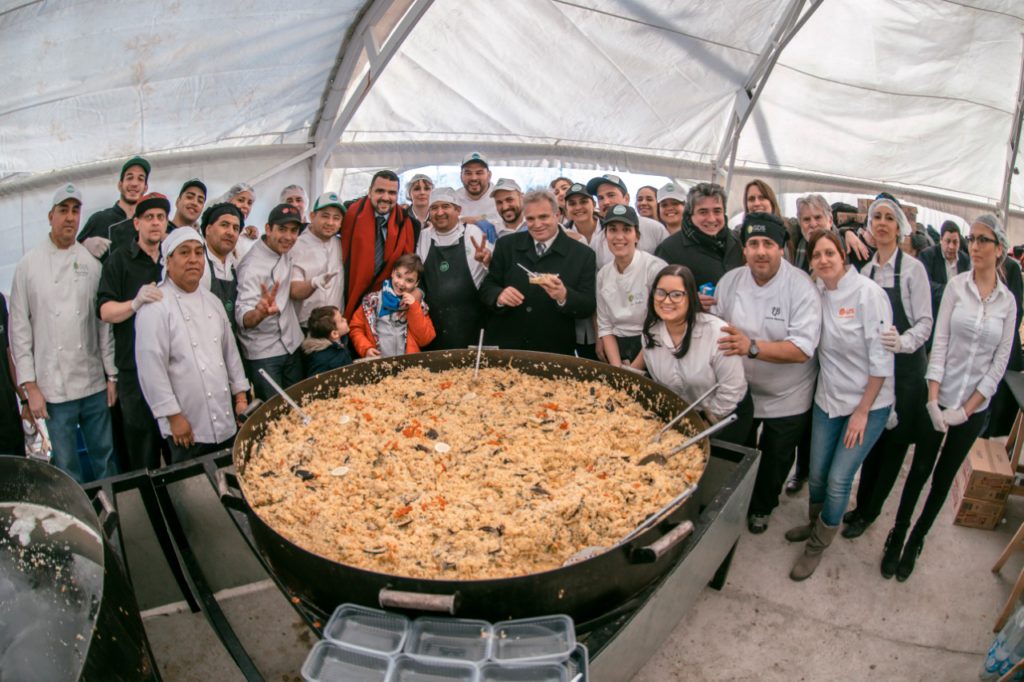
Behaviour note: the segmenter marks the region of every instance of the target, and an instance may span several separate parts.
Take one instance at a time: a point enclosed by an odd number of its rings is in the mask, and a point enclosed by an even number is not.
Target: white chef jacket
[[[290,354],[298,348],[303,339],[296,312],[289,295],[292,263],[289,252],[280,256],[266,245],[261,238],[242,260],[237,268],[238,294],[235,311],[242,351],[245,357],[250,360],[262,359]],[[269,316],[254,328],[246,329],[243,322],[244,315],[255,308],[261,296],[261,283],[272,289],[275,281],[280,283],[276,297],[279,314]]]
[[[889,299],[881,287],[849,267],[834,290],[827,289],[823,281],[817,280],[816,285],[821,297],[822,315],[820,342],[818,348],[819,371],[814,403],[828,414],[829,418],[845,417],[853,413],[864,395],[869,377],[885,377],[883,385],[871,406],[872,411],[893,405],[894,399],[894,355],[883,347],[880,340],[880,333],[892,325],[892,312]]]
[[[262,241],[259,236],[254,240],[245,235],[243,230],[236,244],[235,251],[237,258],[241,261],[258,241]]]
[[[900,298],[911,327],[900,335],[902,353],[911,353],[924,345],[930,337],[933,324],[930,283],[924,265],[916,259],[904,253],[901,260],[900,291]],[[894,253],[884,265],[878,265],[878,254],[875,253],[870,261],[861,268],[861,273],[872,279],[882,288],[890,288],[894,285],[895,271],[895,261],[898,254]]]
[[[113,338],[111,326],[97,318],[96,297],[102,265],[77,241],[67,249],[58,249],[48,234],[43,241],[22,257],[15,269],[10,298],[10,342],[19,382],[35,382],[48,403],[62,403],[87,397],[105,389],[107,377],[117,375],[113,360]]]
[[[289,254],[292,262],[291,281],[307,281],[318,275],[330,272],[336,273],[325,290],[316,288],[308,298],[302,301],[294,300],[294,305],[298,308],[297,313],[300,324],[306,324],[313,309],[323,306],[334,306],[344,310],[343,298],[344,278],[340,238],[335,236],[323,241],[307,228],[297,239]]]
[[[490,184],[480,197],[476,199],[470,198],[464,187],[460,187],[454,192],[458,200],[462,216],[471,217],[477,217],[482,216],[493,225],[497,226],[505,224],[502,219],[496,208],[493,198],[489,196],[494,186]]]
[[[640,229],[640,237],[637,249],[648,253],[653,254],[660,243],[669,236],[667,230],[660,222],[639,215]],[[614,257],[608,246],[603,226],[600,226],[594,233],[589,243],[590,247],[594,250],[597,258],[597,265],[599,269],[613,261]]]
[[[743,365],[753,401],[755,418],[777,418],[798,415],[810,409],[814,392],[817,369],[814,353],[819,341],[821,324],[821,304],[817,291],[806,273],[783,260],[776,275],[762,287],[757,284],[747,266],[734,269],[726,273],[718,283],[713,311],[753,340],[790,341],[810,359],[802,363],[771,363],[761,360],[743,358]]]
[[[643,251],[637,250],[628,266],[620,274],[614,261],[602,267],[597,275],[596,298],[597,337],[610,335],[621,337],[636,336],[641,333],[647,310],[648,297],[657,273],[667,265],[662,259]]]
[[[742,359],[738,356],[726,356],[718,349],[718,339],[723,335],[722,328],[726,323],[715,316],[699,312],[693,328],[689,350],[683,358],[674,357],[675,348],[670,335],[664,323],[660,321],[651,328],[651,335],[658,345],[653,347],[644,342],[643,355],[645,365],[653,378],[677,394],[690,404],[716,383],[720,384],[719,388],[702,403],[702,407],[720,418],[732,413],[747,392],[748,386],[744,372]]]
[[[208,264],[212,267],[205,267],[200,284],[203,288],[210,289],[212,285],[212,278],[215,277],[221,280],[232,281],[236,278],[232,270],[237,270],[238,260],[234,252],[229,253],[223,263],[207,249],[207,258]]]
[[[948,282],[940,305],[926,379],[940,382],[939,403],[946,408],[961,407],[976,389],[986,399],[977,410],[986,409],[1006,370],[1013,341],[1013,326],[1015,322],[1015,301],[1007,286],[997,279],[996,287],[986,300],[982,300],[974,281],[973,270],[958,275]]]
[[[167,277],[160,287],[163,299],[142,307],[135,316],[136,341],[135,355],[141,389],[164,437],[172,435],[168,416],[182,414],[191,425],[196,443],[215,444],[228,439],[236,433],[233,395],[249,388],[230,324],[221,301],[201,284],[194,293],[185,292]]]
[[[446,247],[456,243],[465,234],[464,246],[468,265],[474,284],[479,287],[488,270],[484,265],[475,259],[476,250],[473,244],[473,239],[479,244],[482,239],[488,251],[493,251],[493,246],[488,242],[485,234],[477,226],[461,223],[454,228],[443,234],[438,232],[434,226],[421,230],[416,249],[416,253],[425,264],[431,245],[435,243],[441,247]]]

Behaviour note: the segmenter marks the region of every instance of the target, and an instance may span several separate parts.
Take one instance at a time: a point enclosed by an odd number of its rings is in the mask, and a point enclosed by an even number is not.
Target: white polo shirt
[[[883,385],[871,406],[871,411],[893,405],[894,399],[894,355],[881,346],[880,333],[892,325],[892,311],[888,297],[880,286],[850,267],[839,281],[835,290],[828,290],[820,279],[815,283],[821,297],[822,315],[821,338],[818,347],[819,372],[814,403],[832,418],[848,416],[854,412],[863,397],[870,377],[886,377]]]
[[[755,418],[778,418],[799,415],[810,409],[814,393],[817,367],[814,355],[820,337],[821,321],[821,307],[819,295],[807,274],[783,260],[776,275],[762,287],[757,284],[747,266],[734,269],[726,273],[719,282],[716,293],[716,303],[712,311],[754,340],[789,341],[810,358],[802,363],[771,363],[757,359],[743,358],[743,365],[753,401]]]
[[[665,261],[649,253],[637,250],[628,266],[620,273],[613,261],[602,267],[597,274],[597,306],[596,311],[597,331],[598,337],[610,335],[621,337],[637,336],[641,333],[647,310],[647,302],[651,287],[658,272],[667,265]]]
[[[297,239],[295,244],[289,254],[292,264],[290,281],[307,281],[318,275],[330,272],[336,273],[325,289],[316,288],[310,296],[304,300],[295,302],[300,324],[306,324],[312,311],[316,308],[329,305],[344,309],[343,292],[345,278],[343,270],[340,239],[335,236],[323,241],[313,233],[308,227]]]

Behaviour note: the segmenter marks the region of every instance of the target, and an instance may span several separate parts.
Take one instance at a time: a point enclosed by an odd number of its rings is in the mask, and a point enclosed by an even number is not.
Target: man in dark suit
[[[953,221],[946,221],[942,224],[939,244],[925,249],[917,256],[924,265],[931,285],[933,315],[937,318],[938,310],[945,286],[952,277],[970,269],[970,258],[961,248],[961,238],[959,229]]]
[[[485,341],[505,349],[517,349],[572,354],[575,347],[575,319],[593,316],[596,306],[596,256],[592,249],[566,235],[559,227],[560,214],[555,196],[546,189],[528,192],[523,199],[523,212],[528,231],[508,235],[496,243],[489,270],[480,287],[481,300],[492,311],[486,327]],[[542,277],[534,279],[528,276],[524,268]]]

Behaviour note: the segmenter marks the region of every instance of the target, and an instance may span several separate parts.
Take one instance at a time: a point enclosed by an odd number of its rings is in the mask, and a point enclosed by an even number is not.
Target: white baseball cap
[[[489,195],[492,199],[496,193],[500,191],[513,191],[522,193],[521,187],[519,185],[514,179],[506,178],[500,178],[494,185]]]
[[[456,195],[455,190],[449,187],[438,187],[431,190],[430,201],[430,206],[432,206],[436,203],[449,203],[461,207],[461,203]]]
[[[687,190],[673,182],[669,182],[660,188],[657,193],[657,202],[659,203],[667,199],[673,199],[681,203],[685,203],[687,199]]]
[[[67,183],[56,190],[53,196],[51,207],[55,206],[69,199],[77,200],[79,204],[83,203],[81,192],[71,183]]]

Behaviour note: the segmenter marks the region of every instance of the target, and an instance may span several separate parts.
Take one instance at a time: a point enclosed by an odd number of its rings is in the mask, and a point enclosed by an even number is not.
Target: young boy
[[[348,365],[353,362],[345,343],[345,339],[350,327],[337,306],[321,306],[312,310],[308,322],[308,334],[301,346],[306,356],[306,377]]]
[[[412,253],[401,256],[395,263],[391,278],[385,281],[380,291],[367,294],[353,316],[351,327],[351,338],[357,354],[361,357],[387,357],[418,352],[435,338],[435,329],[428,315],[427,306],[420,303],[414,295],[423,273],[423,263],[417,255]]]

